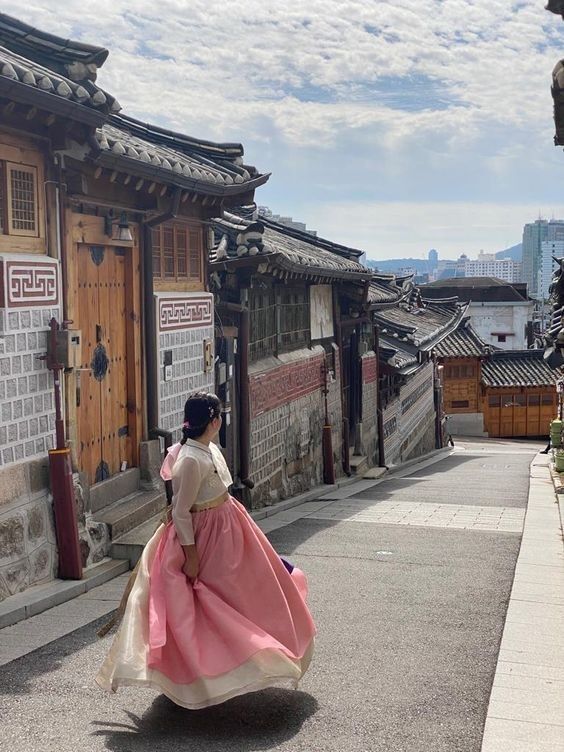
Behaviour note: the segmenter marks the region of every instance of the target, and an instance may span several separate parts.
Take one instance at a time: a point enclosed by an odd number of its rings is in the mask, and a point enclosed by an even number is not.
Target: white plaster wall
[[[532,320],[534,303],[525,301],[521,303],[481,303],[475,302],[471,303],[468,312],[471,318],[472,325],[484,342],[505,350],[526,349],[527,345],[526,336],[526,326],[528,321]],[[513,334],[507,337],[505,343],[498,341],[497,337],[492,334],[494,332]]]

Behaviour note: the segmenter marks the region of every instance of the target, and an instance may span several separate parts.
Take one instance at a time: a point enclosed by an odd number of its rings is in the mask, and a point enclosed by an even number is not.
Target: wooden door
[[[128,398],[127,319],[126,254],[130,249],[110,246],[78,244],[78,326],[82,332],[82,360],[79,385],[77,391],[78,459],[80,469],[86,473],[91,483],[99,482],[119,472],[124,462],[128,468],[133,464],[134,453],[129,433]]]

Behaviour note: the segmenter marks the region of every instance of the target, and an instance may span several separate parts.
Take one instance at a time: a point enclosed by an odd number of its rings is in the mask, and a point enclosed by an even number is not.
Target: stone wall
[[[398,464],[419,454],[423,454],[435,448],[434,427],[435,414],[434,401],[434,387],[433,364],[429,363],[421,367],[413,376],[407,377],[406,383],[401,386],[400,395],[386,406],[383,417],[385,460],[387,466]],[[428,437],[424,442],[419,441],[421,434]],[[433,429],[431,434],[429,427],[430,423]]]
[[[180,427],[183,421],[183,410],[187,396],[196,390],[214,391],[213,353],[214,331],[213,306],[213,295],[203,292],[197,293],[160,293],[155,295],[156,315],[158,325],[159,377],[159,425],[162,429],[173,431],[175,441],[180,437]],[[212,352],[211,368],[206,372],[204,365],[204,340],[211,342]],[[170,368],[165,372],[167,356],[171,361]]]
[[[19,462],[0,468],[0,600],[24,590],[30,586],[51,580],[56,576],[57,559],[54,524],[49,493],[47,489],[48,481],[48,466],[46,457],[28,462]]]
[[[377,369],[376,356],[374,352],[370,351],[361,357],[362,365],[362,414],[361,437],[361,450],[363,455],[367,457],[369,465],[373,466],[378,464],[378,431],[377,408]]]
[[[251,478],[256,485],[250,495],[253,508],[264,506],[307,490],[323,482],[322,436],[325,419],[322,366],[326,353],[320,345],[311,349],[304,349],[265,360],[251,366],[249,376],[251,411]],[[333,454],[337,474],[341,474],[341,426],[340,383],[338,377],[329,384],[328,405],[329,421],[332,426]],[[338,353],[335,351],[335,359],[338,367]]]

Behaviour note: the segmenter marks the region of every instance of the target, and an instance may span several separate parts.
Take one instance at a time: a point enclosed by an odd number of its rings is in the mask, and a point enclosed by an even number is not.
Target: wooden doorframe
[[[135,242],[128,244],[111,239],[104,232],[104,217],[80,214],[66,208],[67,235],[64,246],[67,257],[68,278],[67,301],[68,318],[75,324],[69,324],[69,328],[78,327],[78,245],[83,244],[125,248],[126,344],[128,427],[132,450],[133,466],[139,466],[140,443],[143,439],[143,358],[141,324],[142,319],[140,259],[140,236],[138,223],[129,223]],[[65,384],[66,428],[70,444],[73,467],[78,469],[78,449],[80,438],[78,434],[77,395],[77,373],[73,370],[66,375]]]

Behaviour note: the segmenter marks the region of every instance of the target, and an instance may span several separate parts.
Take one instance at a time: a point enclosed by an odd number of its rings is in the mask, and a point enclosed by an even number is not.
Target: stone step
[[[148,519],[138,526],[130,530],[122,536],[113,541],[111,547],[111,556],[115,559],[124,559],[129,561],[129,565],[132,569],[136,564],[140,557],[146,544],[155,532],[161,523],[162,512],[161,512]]]
[[[139,468],[130,468],[94,485],[89,488],[89,505],[91,512],[95,513],[121,500],[139,490],[140,482],[140,473]]]
[[[83,570],[83,576],[81,580],[63,580],[57,579],[48,583],[31,587],[21,593],[10,596],[0,603],[0,629],[17,623],[22,620],[41,613],[53,607],[68,601],[120,575],[129,569],[128,561],[105,559],[100,562]]]
[[[92,516],[95,521],[107,524],[109,531],[110,539],[114,541],[154,516],[158,513],[162,513],[166,506],[166,496],[163,488],[157,490],[143,491],[136,491],[110,505],[105,507]]]
[[[351,472],[356,476],[362,477],[366,472],[369,468],[368,460],[366,456],[356,455],[351,455],[349,461]]]

